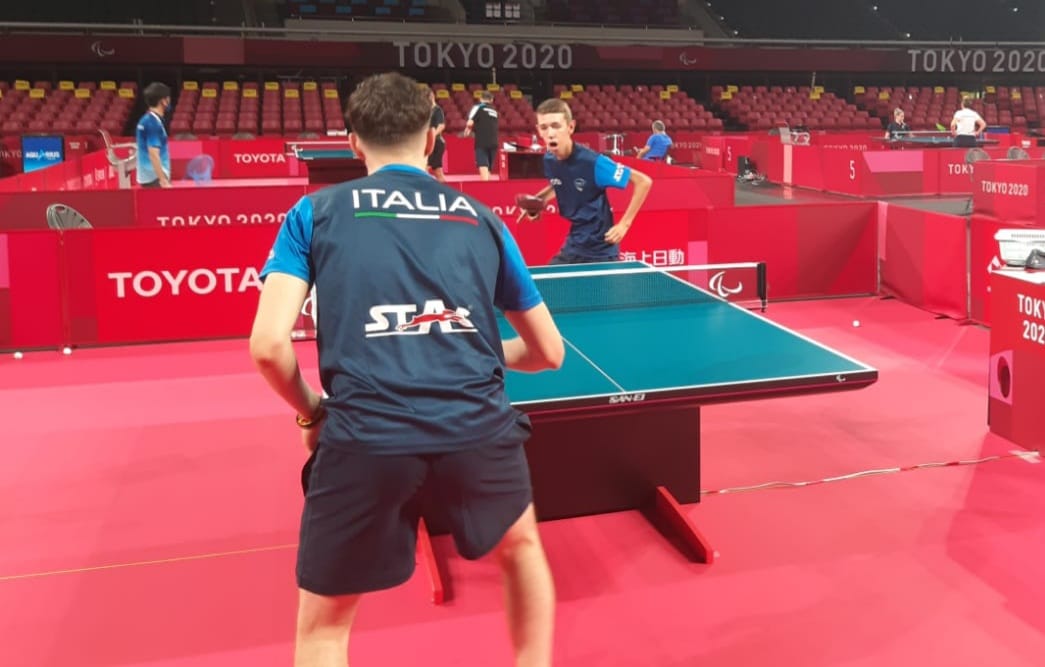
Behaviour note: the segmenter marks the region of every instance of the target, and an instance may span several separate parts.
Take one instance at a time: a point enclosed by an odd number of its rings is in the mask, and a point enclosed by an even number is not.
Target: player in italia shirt
[[[504,386],[507,369],[532,372],[560,367],[565,353],[563,340],[505,225],[479,202],[433,179],[424,170],[434,142],[430,100],[413,79],[394,73],[368,76],[350,95],[347,114],[352,130],[348,143],[365,162],[369,176],[310,193],[289,211],[262,272],[264,281],[250,341],[251,354],[264,379],[293,410],[309,458],[300,474],[305,493],[297,555],[298,611],[295,664],[347,665],[349,638],[362,594],[403,584],[413,573],[422,509],[434,511],[452,534],[460,555],[473,560],[493,552],[504,582],[507,614],[516,658],[539,666],[551,665],[555,590],[539,536],[524,445],[530,434],[530,421],[511,405]],[[319,368],[325,399],[303,379],[290,336],[311,287],[316,289]]]

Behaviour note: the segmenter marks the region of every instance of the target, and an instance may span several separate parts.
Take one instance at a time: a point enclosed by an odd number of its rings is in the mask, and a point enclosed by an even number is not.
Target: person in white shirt
[[[974,147],[978,145],[978,140],[986,127],[986,122],[976,111],[971,108],[971,99],[966,97],[962,101],[962,106],[953,116],[950,127],[951,133],[954,138],[954,146],[959,147]]]

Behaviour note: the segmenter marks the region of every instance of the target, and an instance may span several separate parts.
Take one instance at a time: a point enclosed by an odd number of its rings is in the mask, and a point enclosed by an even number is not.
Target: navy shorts
[[[476,166],[481,167],[494,168],[495,165],[497,149],[495,148],[486,148],[476,147],[475,152]]]
[[[595,263],[612,262],[619,261],[619,255],[611,257],[597,258],[586,257],[569,252],[561,249],[560,252],[550,259],[549,264],[553,265],[570,264]]]
[[[443,159],[445,152],[445,142],[439,138],[434,144],[432,153],[428,156],[427,163],[430,168],[435,169],[441,169],[443,166]]]
[[[308,488],[301,524],[297,564],[298,587],[320,595],[343,595],[391,588],[407,581],[414,572],[417,533],[423,498],[437,504],[461,556],[476,560],[492,550],[533,500],[524,442],[529,436],[528,420],[522,421],[503,442],[451,453],[415,455],[382,455],[348,451],[320,443],[308,474]]]

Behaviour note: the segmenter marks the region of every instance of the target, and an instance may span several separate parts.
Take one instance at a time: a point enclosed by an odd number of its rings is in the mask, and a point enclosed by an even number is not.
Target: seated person
[[[665,160],[670,149],[673,144],[672,140],[666,133],[666,127],[663,121],[657,120],[652,123],[652,133],[648,139],[646,145],[637,150],[637,157],[641,159],[650,160]]]

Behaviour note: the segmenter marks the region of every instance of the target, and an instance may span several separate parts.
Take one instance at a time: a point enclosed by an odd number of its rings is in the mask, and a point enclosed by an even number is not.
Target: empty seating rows
[[[552,89],[555,96],[565,97],[570,106],[579,127],[586,130],[617,132],[624,131],[649,131],[653,120],[663,120],[669,132],[680,130],[722,130],[723,122],[675,86],[654,85],[648,86],[581,85],[576,84],[571,86],[557,85]]]
[[[130,118],[138,93],[138,84],[133,82],[100,81],[60,81],[56,86],[49,81],[16,80],[13,84],[0,80],[0,135],[16,135],[26,133],[39,133],[94,134],[101,128],[113,134],[123,134]]]
[[[819,87],[716,86],[712,90],[712,102],[729,117],[733,123],[751,130],[766,130],[776,127],[805,127],[809,129],[834,130],[879,130],[883,128],[881,120],[854,105]]]
[[[892,87],[863,86],[854,88],[854,97],[857,105],[885,119],[890,119],[894,108],[904,109],[906,121],[913,130],[931,130],[940,125],[948,128],[955,111],[960,107],[963,94],[957,87],[930,86]],[[973,97],[972,108],[978,112],[990,126],[1007,126],[1021,131],[1031,125],[1037,125],[1045,114],[1045,87],[1001,87],[988,86],[982,91],[976,91]]]
[[[332,133],[343,133],[345,129],[341,99],[336,84],[332,82],[248,82],[241,84],[235,81],[205,82],[201,85],[197,82],[186,81],[179,92],[170,123],[171,133],[175,135],[282,135],[316,137]]]

